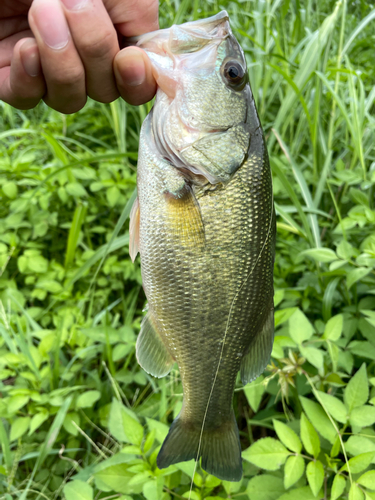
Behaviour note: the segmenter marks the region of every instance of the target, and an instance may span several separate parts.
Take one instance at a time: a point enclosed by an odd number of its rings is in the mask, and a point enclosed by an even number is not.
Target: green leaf
[[[355,456],[362,453],[373,451],[375,451],[375,442],[371,439],[369,439],[363,436],[355,435],[351,435],[345,445],[345,447],[348,453]]]
[[[76,404],[76,408],[90,408],[94,406],[95,402],[99,400],[101,396],[100,392],[96,390],[90,390],[80,395],[77,399]]]
[[[347,410],[345,405],[337,398],[324,392],[318,391],[319,396],[326,409],[331,416],[337,421],[345,424],[347,420]]]
[[[295,456],[289,456],[285,464],[284,471],[284,487],[287,489],[298,481],[302,477],[305,467],[304,459],[300,455]]]
[[[125,408],[122,404],[115,399],[113,399],[111,406],[109,421],[109,429],[112,435],[121,442],[129,442],[140,447],[143,437],[143,426],[133,417],[134,413]]]
[[[10,433],[10,440],[11,442],[16,440],[23,436],[27,431],[29,427],[30,421],[30,417],[19,417],[14,420],[14,421],[11,426]]]
[[[349,411],[356,407],[364,405],[367,401],[369,396],[369,392],[367,376],[366,365],[364,362],[361,367],[351,379],[345,389],[344,394],[344,401]]]
[[[65,187],[65,188],[68,193],[69,194],[75,198],[77,197],[78,198],[87,196],[87,193],[85,189],[80,183],[76,182],[71,182],[73,183],[68,183]]]
[[[301,345],[300,347],[300,351],[302,355],[308,362],[314,366],[319,369],[323,369],[324,353],[322,350],[312,347],[305,347]]]
[[[102,489],[103,485],[109,489],[103,491],[108,491],[112,490],[118,493],[131,493],[133,489],[132,487],[128,485],[129,480],[133,477],[132,473],[128,472],[128,465],[124,463],[122,464],[113,465],[95,472],[94,476],[98,489]]]
[[[344,476],[340,474],[336,474],[332,484],[331,495],[331,500],[335,500],[340,497],[344,490],[346,485],[346,480]]]
[[[258,411],[260,403],[261,403],[262,397],[265,391],[265,387],[261,382],[265,379],[262,374],[260,377],[248,384],[243,388],[245,395],[250,406],[255,413]]]
[[[168,433],[169,429],[169,427],[165,424],[159,421],[150,418],[146,418],[147,422],[150,431],[155,431],[155,435],[156,439],[159,443],[163,443]]]
[[[348,499],[351,500],[364,500],[364,494],[356,483],[353,483],[350,488],[349,493]]]
[[[359,267],[349,272],[347,276],[347,288],[350,289],[352,285],[366,276],[371,272],[371,268],[363,267]]]
[[[267,470],[276,470],[280,468],[280,466],[284,464],[289,454],[288,450],[277,440],[271,437],[267,437],[260,439],[253,444],[246,450],[242,453],[242,457],[257,466]]]
[[[356,474],[361,472],[367,468],[371,463],[375,455],[375,452],[367,452],[358,455],[352,458],[348,461],[348,465],[345,463],[341,468],[340,471],[347,471],[349,466],[350,470],[352,474]]]
[[[18,191],[17,185],[14,182],[10,181],[3,184],[2,189],[2,190],[5,195],[6,196],[11,199],[15,199],[17,197]]]
[[[315,500],[315,497],[312,492],[310,486],[305,486],[307,487],[304,487],[293,489],[285,493],[278,498],[278,500]]]
[[[144,483],[143,488],[143,495],[145,496],[146,500],[161,500],[163,495],[163,488],[164,478],[160,477],[156,480],[148,481]]]
[[[302,396],[299,396],[300,400],[302,404],[304,410],[309,419],[313,424],[316,430],[326,439],[327,439],[332,445],[336,438],[336,432],[333,426],[325,412],[321,406],[316,402]]]
[[[192,479],[194,475],[194,479],[195,484],[198,484],[199,481],[202,481],[203,484],[202,476],[199,474],[195,474],[196,476],[200,476],[199,477],[197,482],[194,474],[195,470],[195,462],[192,458],[192,460],[176,464],[176,467],[183,472]]]
[[[114,207],[118,201],[120,197],[121,194],[117,186],[113,186],[109,188],[108,188],[106,192],[106,195],[108,203],[110,207]]]
[[[155,430],[151,430],[148,434],[146,438],[144,443],[143,448],[144,453],[146,453],[151,449],[153,445],[155,440],[156,432]]]
[[[317,496],[323,484],[324,478],[324,471],[323,464],[319,460],[315,460],[308,463],[306,470],[306,474],[308,482],[315,497]]]
[[[375,490],[375,470],[371,470],[366,472],[357,479],[357,483],[371,490]]]
[[[10,397],[7,403],[7,411],[10,415],[11,414],[15,413],[28,403],[30,399],[30,395],[16,395],[11,397]]]
[[[250,500],[275,500],[279,498],[280,494],[284,492],[284,488],[282,479],[271,475],[266,474],[262,474],[251,478],[248,484],[246,492]]]
[[[28,435],[30,436],[31,435],[47,420],[49,416],[49,412],[46,410],[44,410],[40,412],[35,414],[32,418],[30,424]]]
[[[328,248],[314,248],[316,249],[311,249],[303,251],[300,255],[306,255],[312,258],[317,262],[332,262],[332,261],[337,259],[337,257],[336,253],[332,250]]]
[[[307,452],[312,455],[316,458],[320,452],[320,441],[318,436],[313,426],[306,417],[303,412],[301,415],[301,438],[304,446]]]
[[[64,429],[68,432],[74,436],[78,436],[79,432],[78,428],[73,424],[75,423],[79,428],[80,426],[80,417],[78,413],[74,412],[70,413],[68,413],[65,418],[63,424]]]
[[[322,337],[323,338],[328,340],[335,341],[339,339],[342,333],[343,327],[343,314],[339,314],[329,319],[325,327],[324,333]]]
[[[63,490],[66,500],[93,500],[93,488],[88,484],[82,481],[78,480],[73,480],[65,485]]]
[[[48,260],[43,257],[44,256],[38,255],[33,255],[28,258],[27,265],[30,271],[34,271],[36,273],[46,273],[48,269]]]
[[[373,425],[375,422],[375,406],[364,405],[353,409],[350,415],[350,421],[351,425],[359,427],[365,427]]]
[[[302,444],[298,436],[290,427],[283,423],[277,420],[273,420],[274,429],[278,437],[283,444],[289,449],[297,453],[300,453],[302,449]]]
[[[310,322],[303,312],[298,308],[294,313],[289,319],[289,331],[292,338],[297,344],[301,344],[304,341],[309,339],[312,335],[314,330]]]

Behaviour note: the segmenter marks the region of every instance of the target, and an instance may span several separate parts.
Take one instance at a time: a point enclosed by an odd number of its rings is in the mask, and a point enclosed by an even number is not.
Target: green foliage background
[[[190,493],[192,500],[230,498],[245,500],[375,499],[375,149],[375,48],[375,9],[368,1],[235,1],[163,1],[160,10],[161,27],[214,14],[225,7],[247,56],[252,87],[267,139],[273,174],[278,226],[275,272],[276,334],[271,362],[266,373],[244,388],[238,383],[233,401],[243,446],[244,476],[240,483],[224,482],[197,469]],[[105,106],[90,101],[80,113],[65,117],[41,104],[33,111],[20,112],[0,102],[0,198],[0,499],[132,499],[163,500],[188,497],[193,475],[193,463],[183,463],[161,471],[156,468],[156,455],[170,423],[181,407],[182,391],[178,371],[159,381],[142,372],[136,361],[134,349],[145,299],[141,286],[139,263],[131,264],[128,249],[128,216],[136,183],[136,160],[140,126],[151,105],[134,108],[120,101]]]

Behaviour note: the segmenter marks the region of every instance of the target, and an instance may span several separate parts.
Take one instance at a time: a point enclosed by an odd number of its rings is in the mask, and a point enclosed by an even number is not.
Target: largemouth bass
[[[145,371],[156,377],[166,376],[177,361],[183,387],[183,402],[181,412],[172,424],[157,459],[159,469],[183,461],[201,458],[202,469],[222,479],[238,482],[242,475],[241,448],[232,402],[237,373],[240,369],[243,384],[255,379],[267,365],[273,344],[273,274],[275,231],[275,219],[270,167],[263,133],[249,83],[245,57],[230,28],[228,15],[224,10],[216,16],[144,35],[138,38],[137,45],[145,50],[151,60],[158,88],[154,107],[143,123],[140,138],[138,166],[138,198],[133,206],[130,225],[130,250],[133,261],[139,249],[144,289],[148,302],[148,311],[142,323],[136,346],[137,359]]]

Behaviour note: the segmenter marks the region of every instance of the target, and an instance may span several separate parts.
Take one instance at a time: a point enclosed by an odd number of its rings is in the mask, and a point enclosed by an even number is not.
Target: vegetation
[[[156,468],[156,455],[170,423],[181,407],[181,385],[177,368],[166,379],[152,379],[137,364],[134,351],[145,299],[141,286],[139,263],[131,264],[128,249],[128,218],[136,181],[136,164],[139,128],[151,105],[134,108],[119,101],[107,106],[92,102],[76,115],[63,116],[43,105],[24,113],[1,103],[0,134],[0,446],[0,499],[146,500],[236,498],[243,500],[375,499],[375,168],[375,65],[375,10],[368,2],[276,0],[176,2],[163,2],[159,11],[162,26],[211,15],[226,7],[248,59],[251,84],[267,138],[274,180],[274,191],[278,217],[278,233],[275,272],[276,336],[270,365],[264,375],[243,388],[238,380],[234,403],[243,448],[244,476],[240,484],[222,481],[198,469],[193,478],[193,463],[182,463],[161,471]]]

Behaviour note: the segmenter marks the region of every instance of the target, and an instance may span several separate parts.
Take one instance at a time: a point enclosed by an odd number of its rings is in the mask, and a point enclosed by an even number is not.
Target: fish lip
[[[142,43],[147,42],[156,36],[169,36],[170,31],[173,26],[182,26],[186,29],[193,29],[197,27],[203,27],[203,28],[212,24],[212,29],[214,29],[217,25],[221,24],[224,20],[229,22],[229,16],[226,10],[223,10],[215,15],[208,18],[200,19],[193,21],[187,22],[180,25],[175,24],[168,28],[156,30],[145,34],[127,38],[125,45],[128,46],[133,45],[137,45],[142,48]],[[216,38],[212,36],[213,40]]]

